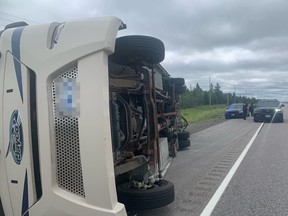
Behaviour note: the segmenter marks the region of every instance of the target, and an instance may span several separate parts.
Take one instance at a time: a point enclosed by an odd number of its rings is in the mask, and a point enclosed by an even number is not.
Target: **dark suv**
[[[260,122],[258,121],[265,122],[282,122],[284,121],[283,114],[283,108],[282,110],[283,105],[276,99],[270,100],[272,99],[267,99],[265,100],[258,100],[256,107],[254,110],[254,122]]]

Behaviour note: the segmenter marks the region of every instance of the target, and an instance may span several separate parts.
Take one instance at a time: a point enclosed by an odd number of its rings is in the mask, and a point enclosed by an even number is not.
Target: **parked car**
[[[225,111],[225,119],[238,118],[243,118],[243,103],[234,103],[230,105]]]
[[[283,108],[282,110],[283,105],[276,99],[270,100],[272,99],[265,99],[267,100],[261,99],[263,100],[258,100],[256,107],[254,110],[254,122],[278,122],[282,122],[284,121],[283,114]]]

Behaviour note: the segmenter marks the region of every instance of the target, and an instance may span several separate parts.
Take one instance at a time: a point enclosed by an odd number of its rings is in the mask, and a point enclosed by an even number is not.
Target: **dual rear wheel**
[[[186,148],[190,146],[191,145],[190,141],[189,137],[190,139],[190,133],[188,131],[184,131],[179,133],[178,132],[178,137],[179,149],[181,150]]]

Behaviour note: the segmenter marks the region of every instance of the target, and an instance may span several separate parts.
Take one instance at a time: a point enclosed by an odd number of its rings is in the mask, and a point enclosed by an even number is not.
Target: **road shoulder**
[[[223,118],[225,117],[219,117],[219,118],[208,120],[203,122],[195,123],[190,123],[186,129],[186,130],[190,132],[190,134],[193,134],[206,129],[213,126],[221,123],[225,121],[227,121]]]

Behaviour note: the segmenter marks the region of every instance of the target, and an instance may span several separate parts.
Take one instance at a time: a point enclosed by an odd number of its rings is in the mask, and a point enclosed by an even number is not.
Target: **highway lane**
[[[288,109],[284,108],[286,112],[285,116],[286,122],[282,123],[266,123],[252,145],[247,154],[222,196],[212,213],[213,216],[224,215],[242,216],[253,215],[257,215],[261,216],[268,215],[288,215],[288,130]]]
[[[159,215],[176,216],[200,215],[202,211],[228,172],[258,128],[259,124],[253,122],[253,118],[248,118],[246,121],[242,119],[235,119],[229,120],[194,134],[190,137],[191,141],[191,147],[186,150],[178,152],[177,156],[171,165],[165,179],[172,181],[175,186],[175,201],[171,204],[165,207],[157,209],[136,212],[138,216]]]

